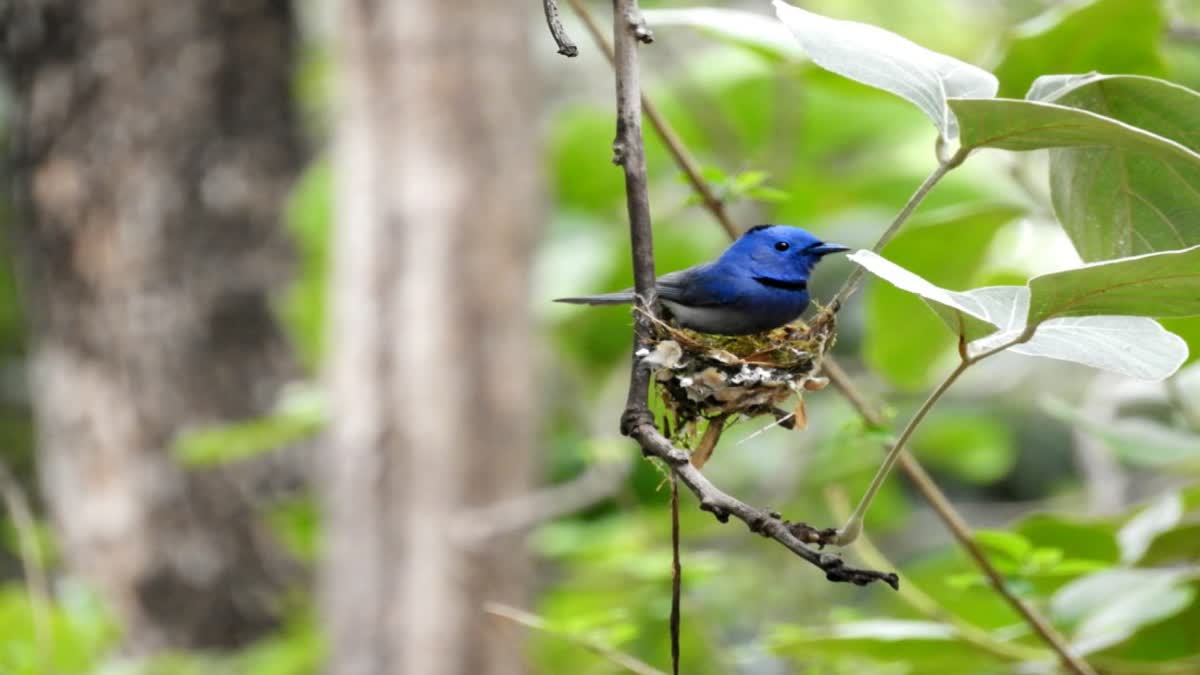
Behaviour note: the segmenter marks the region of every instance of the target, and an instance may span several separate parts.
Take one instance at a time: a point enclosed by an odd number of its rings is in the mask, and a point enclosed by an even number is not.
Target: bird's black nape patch
[[[742,236],[748,235],[748,234],[769,228],[775,226],[771,224],[760,224],[752,227],[745,231]]]

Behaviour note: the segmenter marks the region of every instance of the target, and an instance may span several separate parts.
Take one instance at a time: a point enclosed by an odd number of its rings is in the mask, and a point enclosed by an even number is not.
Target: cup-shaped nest
[[[822,309],[809,324],[790,324],[764,333],[740,336],[711,335],[674,327],[662,322],[655,322],[654,342],[636,354],[654,369],[654,379],[666,406],[674,418],[676,436],[692,434],[701,419],[720,420],[772,415],[785,426],[804,426],[802,399],[792,411],[778,407],[794,395],[800,396],[803,391],[823,388],[828,381],[819,375],[820,360],[836,338],[835,313]]]

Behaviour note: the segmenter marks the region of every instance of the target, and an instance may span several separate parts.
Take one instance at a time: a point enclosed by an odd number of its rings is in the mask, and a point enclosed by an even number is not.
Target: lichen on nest
[[[701,420],[723,425],[726,420],[771,414],[783,426],[803,428],[805,424],[802,396],[791,411],[778,408],[794,395],[800,397],[803,391],[823,388],[828,381],[819,375],[821,359],[836,337],[835,313],[826,308],[819,311],[809,324],[790,324],[761,334],[734,336],[704,334],[655,321],[654,340],[651,345],[638,351],[637,356],[654,368],[654,378],[666,407],[673,417],[675,439],[683,441],[694,440]]]

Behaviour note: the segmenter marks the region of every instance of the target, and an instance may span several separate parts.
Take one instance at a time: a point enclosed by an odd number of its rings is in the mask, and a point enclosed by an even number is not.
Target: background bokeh
[[[967,373],[919,430],[912,449],[980,535],[980,541],[1021,596],[1041,609],[1107,673],[1200,673],[1200,367],[1188,367],[1166,383],[1142,383],[1055,361],[1002,354]],[[595,474],[598,495],[577,512],[540,525],[524,539],[537,564],[526,610],[541,619],[536,629],[497,619],[532,673],[624,673],[591,642],[667,669],[671,573],[669,494],[661,472],[615,431],[627,384],[631,321],[627,310],[552,304],[552,298],[631,286],[622,172],[610,163],[614,127],[612,70],[566,5],[566,26],[581,48],[577,59],[558,57],[536,11],[528,27],[541,76],[541,152],[546,201],[529,296],[536,328],[540,481],[557,485]],[[848,559],[899,569],[907,594],[826,582],[813,568],[736,524],[720,524],[683,495],[683,673],[1012,673],[1012,655],[968,634],[967,625],[1031,650],[1040,646],[900,476],[889,479],[868,519],[872,551],[851,550]],[[643,87],[695,156],[738,224],[781,223],[803,226],[829,241],[868,248],[934,165],[934,127],[911,105],[750,41],[670,22],[655,26],[655,43],[642,49]],[[86,586],[65,570],[40,505],[26,369],[27,333],[11,264],[0,269],[0,456],[35,507],[32,525],[5,514],[0,529],[0,673],[43,673],[34,615],[49,624],[55,673],[317,673],[325,650],[311,590],[299,583],[288,599],[288,620],[279,632],[232,653],[181,651],[134,663],[120,656],[121,627]],[[995,71],[1004,96],[1021,97],[1037,75],[1094,71],[1150,75],[1200,90],[1200,2],[1123,0],[1070,3],[1047,0],[814,0],[803,5],[815,12],[879,25],[927,47]],[[304,39],[295,84],[312,158],[289,196],[285,220],[298,254],[294,280],[275,305],[303,362],[306,377],[286,390],[271,416],[181,435],[172,446],[177,461],[200,469],[242,461],[317,437],[328,418],[320,374],[324,362],[334,174],[324,148],[337,114],[331,10],[316,2],[300,4]],[[940,285],[956,289],[1010,283],[1080,262],[1052,215],[1042,154],[984,151],[943,181],[884,255]],[[741,422],[726,436],[705,472],[732,495],[817,525],[835,525],[875,472],[885,432],[868,428],[831,388],[808,395],[808,429],[768,428],[762,419]],[[892,420],[902,424],[956,360],[953,339],[918,299],[871,279],[844,309],[835,354]],[[648,128],[646,140],[658,270],[664,272],[708,260],[728,241],[687,185],[658,137]],[[300,485],[263,504],[260,514],[298,559],[312,564],[321,553],[322,523],[310,490]],[[32,535],[54,602],[31,601],[21,545]],[[816,299],[829,298],[851,269],[841,258],[825,261],[811,285]],[[1200,321],[1178,319],[1172,324],[1200,355]],[[711,3],[770,15],[767,2]],[[695,2],[646,2],[650,9],[695,8]],[[607,27],[608,5],[588,4]],[[10,103],[0,94],[0,135]],[[0,219],[14,218],[1,200]]]

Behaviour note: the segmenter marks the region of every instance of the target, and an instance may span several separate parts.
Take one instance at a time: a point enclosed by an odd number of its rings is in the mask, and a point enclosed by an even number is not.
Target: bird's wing
[[[660,298],[683,305],[693,307],[707,307],[729,305],[737,299],[736,286],[728,276],[714,269],[711,263],[665,274],[658,278],[656,286]],[[596,305],[632,304],[634,297],[633,288],[613,293],[555,299],[555,302]]]
[[[706,264],[666,274],[658,278],[657,285],[659,296],[663,299],[691,307],[708,307],[729,305],[737,300],[737,290],[735,284],[711,264]]]

